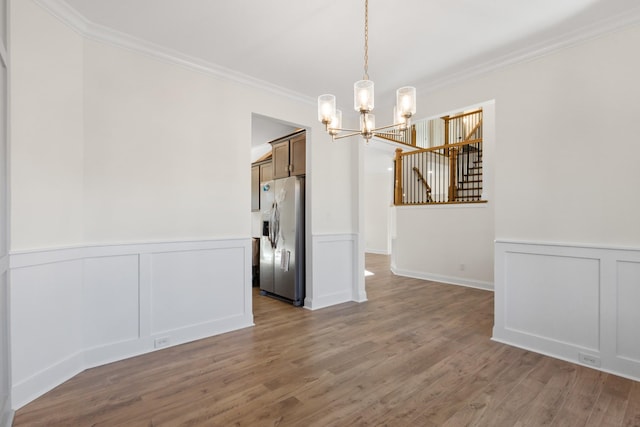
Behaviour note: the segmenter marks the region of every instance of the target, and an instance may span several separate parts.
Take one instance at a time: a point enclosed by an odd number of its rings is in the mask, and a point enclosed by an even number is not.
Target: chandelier
[[[325,125],[326,130],[334,140],[353,136],[360,135],[368,142],[371,137],[388,134],[393,130],[404,131],[410,126],[410,118],[416,113],[416,87],[401,87],[396,92],[396,105],[394,109],[393,124],[376,128],[374,115],[372,112],[374,108],[374,82],[369,80],[368,69],[368,0],[365,1],[364,50],[364,78],[354,84],[354,109],[360,113],[360,130],[342,129],[342,112],[336,108],[336,99],[334,95],[326,94],[318,96],[318,120]]]

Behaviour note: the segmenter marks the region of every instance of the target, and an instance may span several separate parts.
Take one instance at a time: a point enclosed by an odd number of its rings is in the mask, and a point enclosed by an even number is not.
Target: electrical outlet
[[[167,335],[167,337],[160,337],[155,339],[154,342],[154,347],[157,348],[165,347],[169,345],[170,343],[170,339]]]
[[[596,367],[600,367],[601,363],[600,362],[600,358],[596,356],[591,355],[582,353],[579,353],[579,361],[584,364]]]

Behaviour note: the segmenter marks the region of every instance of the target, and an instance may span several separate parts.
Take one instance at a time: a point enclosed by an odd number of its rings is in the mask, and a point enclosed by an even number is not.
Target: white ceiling
[[[65,2],[91,23],[106,27],[164,48],[262,80],[314,99],[321,93],[337,94],[339,109],[352,109],[352,84],[363,76],[363,48],[364,0],[74,0],[59,0]],[[382,99],[392,99],[395,88],[406,85],[433,87],[458,74],[486,68],[531,54],[580,37],[640,16],[640,0],[369,0],[369,75],[376,85],[376,105],[380,106]]]

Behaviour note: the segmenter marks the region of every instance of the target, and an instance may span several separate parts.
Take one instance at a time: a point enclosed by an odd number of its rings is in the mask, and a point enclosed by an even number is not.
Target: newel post
[[[402,178],[401,180],[402,174],[402,149],[398,148],[395,151],[395,174],[394,197],[394,205],[402,205]]]
[[[457,198],[457,185],[456,181],[457,173],[457,167],[458,147],[453,147],[449,149],[449,187],[448,202],[455,202]]]

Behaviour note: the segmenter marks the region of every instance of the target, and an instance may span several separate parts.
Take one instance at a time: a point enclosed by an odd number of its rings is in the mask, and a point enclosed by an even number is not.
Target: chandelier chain
[[[364,38],[364,73],[363,80],[369,80],[368,69],[368,0],[365,0],[365,20],[364,33],[365,37]]]
[[[367,141],[377,136],[384,136],[395,135],[399,132],[406,132],[410,125],[410,120],[416,111],[416,87],[405,86],[396,91],[397,104],[394,110],[394,119],[391,125],[376,127],[372,113],[374,104],[374,83],[369,78],[368,70],[369,54],[368,50],[369,44],[369,0],[364,0],[365,6],[364,29],[364,72],[363,79],[354,83],[354,109],[360,113],[360,129],[348,129],[342,128],[342,112],[336,108],[336,97],[330,93],[318,96],[318,119],[325,126],[325,130],[332,136],[333,140],[359,135]]]

